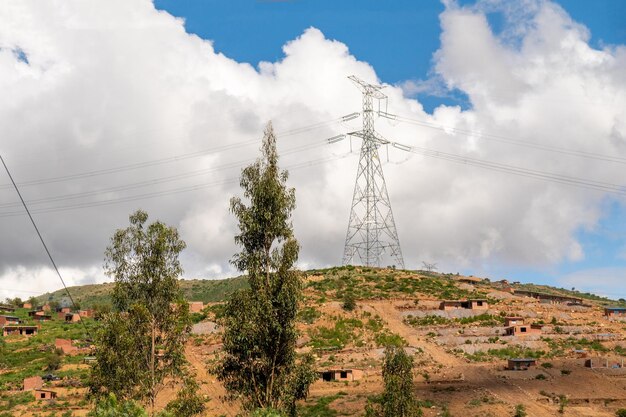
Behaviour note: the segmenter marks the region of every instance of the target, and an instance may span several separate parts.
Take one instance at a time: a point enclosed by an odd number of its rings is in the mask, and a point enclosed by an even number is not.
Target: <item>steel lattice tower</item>
[[[374,130],[374,99],[380,100],[388,97],[380,91],[384,87],[367,83],[354,76],[347,77],[354,82],[363,93],[363,127],[361,131],[352,132],[348,135],[360,137],[362,142],[354,192],[345,244],[343,265],[351,264],[357,255],[366,266],[381,266],[382,255],[386,252],[394,260],[397,267],[404,269],[404,263],[398,236],[391,207],[378,150],[380,146],[390,143]]]

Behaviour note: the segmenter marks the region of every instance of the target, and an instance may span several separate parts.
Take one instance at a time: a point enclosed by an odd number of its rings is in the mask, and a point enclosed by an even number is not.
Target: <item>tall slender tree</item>
[[[311,356],[298,359],[295,349],[297,334],[295,324],[301,293],[301,279],[294,267],[299,251],[299,245],[293,234],[290,218],[295,206],[295,190],[286,186],[288,173],[279,169],[275,135],[270,122],[264,132],[260,159],[243,170],[240,182],[247,203],[236,197],[231,199],[231,210],[237,218],[240,232],[234,240],[242,249],[232,260],[233,265],[247,274],[249,289],[237,291],[228,302],[225,309],[224,355],[217,371],[218,376],[232,396],[241,398],[246,409],[276,409],[293,416],[296,412],[295,401],[306,397],[309,386],[315,378]]]
[[[178,257],[185,246],[176,229],[158,221],[146,226],[148,214],[140,210],[130,215],[130,226],[116,231],[105,253],[105,272],[116,280],[112,297],[116,312],[106,315],[97,337],[96,361],[91,374],[91,390],[96,394],[114,393],[119,399],[148,399],[153,415],[156,396],[162,385],[164,377],[181,375],[185,366],[184,344],[190,329],[188,305],[183,299],[178,283],[182,270]]]

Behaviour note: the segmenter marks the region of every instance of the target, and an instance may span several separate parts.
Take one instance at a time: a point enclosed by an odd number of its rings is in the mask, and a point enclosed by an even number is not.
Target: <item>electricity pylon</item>
[[[382,86],[369,84],[354,76],[347,77],[354,82],[363,94],[363,127],[361,131],[352,132],[348,135],[360,137],[362,142],[354,192],[344,250],[343,265],[353,263],[356,255],[366,266],[381,266],[382,255],[386,252],[394,260],[397,267],[404,269],[404,262],[381,164],[378,147],[390,143],[374,130],[374,99],[377,99],[380,111],[380,100],[387,99],[386,95],[381,92]]]

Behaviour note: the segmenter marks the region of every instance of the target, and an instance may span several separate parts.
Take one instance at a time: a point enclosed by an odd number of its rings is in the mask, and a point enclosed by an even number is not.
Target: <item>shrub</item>
[[[543,374],[538,374],[535,378],[535,379],[540,380],[545,380],[546,378],[547,377]]]
[[[522,404],[518,404],[515,408],[515,412],[513,416],[514,417],[526,417],[527,415],[525,408],[526,407]]]
[[[351,293],[346,293],[344,296],[342,308],[347,311],[353,311],[356,307],[356,301],[353,294]]]
[[[626,409],[618,409],[616,412],[616,417],[626,417]]]

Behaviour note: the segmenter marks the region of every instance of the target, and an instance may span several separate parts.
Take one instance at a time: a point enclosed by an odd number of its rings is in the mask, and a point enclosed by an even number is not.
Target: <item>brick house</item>
[[[14,325],[7,325],[2,328],[3,336],[22,335],[30,336],[32,335],[36,335],[38,331],[38,326]]]
[[[505,330],[507,336],[517,336],[538,335],[542,335],[542,326],[534,324],[530,325],[520,324],[521,325],[516,325],[508,327]]]
[[[512,359],[508,359],[507,370],[515,370],[517,371],[522,370],[527,370],[537,365],[536,359],[528,358],[516,358]]]
[[[445,300],[440,303],[439,309],[446,311],[456,309],[488,310],[489,306],[488,301],[484,299],[472,299],[468,300]]]
[[[19,318],[14,316],[9,316],[3,315],[1,316],[0,317],[0,326],[15,324],[19,324],[20,320]]]
[[[521,317],[509,316],[511,317],[505,317],[505,326],[507,327],[524,324],[524,319]]]
[[[626,318],[626,308],[622,307],[606,307],[604,310],[604,315],[608,318]]]
[[[41,389],[43,386],[43,379],[39,376],[32,376],[34,377],[25,378],[23,381],[23,389],[24,391],[28,391],[37,389]]]
[[[56,399],[57,395],[56,391],[41,389],[35,389],[34,392],[35,398],[40,401],[45,400],[51,400]]]
[[[335,369],[331,370],[322,371],[318,372],[319,377],[324,381],[353,381],[361,379],[363,375],[363,371],[355,369]]]

